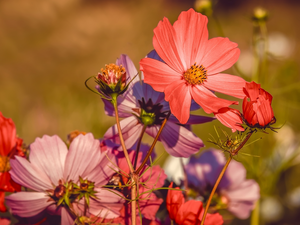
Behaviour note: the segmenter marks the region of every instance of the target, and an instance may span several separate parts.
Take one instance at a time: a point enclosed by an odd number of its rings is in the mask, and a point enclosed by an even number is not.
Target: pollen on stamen
[[[115,64],[111,63],[112,64],[107,64],[104,66],[106,67],[101,69],[101,75],[105,77],[107,79],[111,78],[112,76],[116,78],[117,79],[119,79],[122,75],[126,73],[126,72],[125,68],[121,65],[119,66]]]
[[[207,78],[207,72],[205,68],[201,65],[200,66],[195,63],[183,74],[183,78],[190,84],[194,85],[198,84],[202,84]]]

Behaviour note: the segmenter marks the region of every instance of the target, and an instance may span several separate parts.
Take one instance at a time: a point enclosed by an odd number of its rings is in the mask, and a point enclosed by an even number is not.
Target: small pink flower
[[[47,213],[54,215],[61,215],[61,224],[74,224],[74,217],[65,205],[56,206],[57,203],[55,198],[65,191],[63,184],[68,182],[79,183],[79,177],[95,183],[96,198],[90,197],[90,205],[88,213],[102,216],[108,218],[113,218],[119,216],[121,208],[123,204],[123,199],[117,195],[101,187],[106,184],[114,172],[111,168],[113,166],[107,158],[108,157],[114,162],[113,155],[108,155],[101,153],[99,141],[94,139],[93,135],[89,133],[84,136],[80,135],[73,140],[68,150],[64,142],[57,136],[38,138],[30,146],[31,149],[29,157],[29,161],[16,155],[15,160],[10,160],[12,168],[10,172],[13,180],[23,186],[35,191],[36,192],[20,192],[6,197],[7,204],[11,209],[12,213],[20,217],[31,218],[37,217],[44,218]],[[73,207],[80,216],[83,203],[83,198],[78,202],[71,202]]]
[[[245,82],[242,78],[226,74],[219,73],[229,68],[238,60],[240,52],[236,43],[231,42],[228,38],[213,38],[208,40],[207,17],[195,12],[192,8],[189,10],[181,13],[177,21],[172,26],[167,18],[163,19],[154,30],[153,45],[157,53],[163,62],[155,59],[145,58],[140,61],[140,68],[144,74],[145,83],[150,84],[154,90],[165,93],[165,100],[169,102],[171,111],[182,124],[186,123],[190,116],[191,99],[194,99],[203,109],[207,113],[212,113],[217,112],[221,108],[227,107],[232,104],[237,104],[237,102],[219,98],[211,92],[214,91],[240,98],[244,97],[243,89]]]
[[[144,219],[151,221],[155,224],[155,216],[163,200],[159,198],[152,192],[144,193],[151,190],[162,187],[166,178],[164,171],[157,165],[148,168],[145,172],[146,166],[142,171],[142,175],[139,180],[139,187],[138,191],[140,196],[139,197],[139,205],[141,213]],[[117,164],[120,169],[120,173],[128,175],[130,171],[123,152],[117,150],[118,146],[110,141],[106,140],[101,142],[102,148],[104,152],[110,152],[115,155],[117,160]],[[131,210],[130,205],[125,203],[121,211],[121,215],[119,218],[115,218],[112,222],[116,223],[127,224],[125,225],[131,224],[131,217],[132,213]],[[142,145],[138,156],[137,163],[137,168],[141,163],[143,158],[150,146]],[[130,199],[131,187],[123,188],[122,192],[126,197]],[[133,164],[136,156],[135,150],[128,150],[130,160],[131,160]],[[135,213],[137,217],[137,224],[141,224],[140,223],[139,209],[137,208]],[[122,176],[122,181],[124,184],[128,182],[128,178],[126,176]],[[104,222],[109,222],[109,220],[105,220]]]
[[[259,190],[260,192],[259,186],[255,180],[246,179],[246,170],[242,164],[233,160],[229,165],[217,189],[221,201],[226,205],[228,210],[234,215],[239,218],[244,219],[248,218],[255,205],[255,202],[259,199],[260,195]],[[210,150],[203,152],[199,158],[191,157],[190,161],[185,167],[188,178],[189,186],[199,192],[202,196],[210,192],[226,162],[224,155],[221,150]]]
[[[164,99],[164,94],[153,90],[151,86],[141,81],[136,77],[137,71],[133,63],[127,55],[121,55],[117,62],[117,65],[122,64],[125,68],[130,79],[134,79],[129,85],[127,92],[122,96],[117,97],[119,116],[125,118],[120,123],[126,147],[131,148],[136,142],[145,124],[147,126],[145,132],[152,137],[155,138],[163,120],[165,119],[167,113],[170,109],[169,104]],[[164,128],[158,140],[162,142],[167,152],[172,155],[178,157],[187,157],[199,151],[199,148],[204,146],[202,140],[194,135],[190,130],[179,124],[179,121],[172,115],[171,115]],[[103,138],[110,139],[116,143],[120,143],[118,131],[116,125],[115,125],[108,129]],[[186,124],[198,124],[212,121],[214,118],[209,117],[192,115]],[[105,113],[111,116],[114,116],[114,109],[109,101],[103,100],[105,104]],[[196,103],[191,105],[191,110],[195,110],[199,108]]]

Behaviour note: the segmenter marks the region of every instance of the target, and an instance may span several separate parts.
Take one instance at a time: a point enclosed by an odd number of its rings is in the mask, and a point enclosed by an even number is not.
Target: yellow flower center
[[[202,84],[207,78],[207,72],[205,68],[201,65],[199,66],[194,63],[183,75],[184,79],[190,84],[194,85],[198,84]]]
[[[119,79],[122,75],[126,73],[126,72],[125,68],[121,65],[120,66],[113,64],[109,64],[107,65],[106,63],[105,68],[104,70],[102,67],[101,71],[102,77],[103,75],[106,79],[110,79],[113,75],[116,79]]]
[[[9,159],[7,156],[0,156],[0,172],[6,172],[10,170],[10,166]]]

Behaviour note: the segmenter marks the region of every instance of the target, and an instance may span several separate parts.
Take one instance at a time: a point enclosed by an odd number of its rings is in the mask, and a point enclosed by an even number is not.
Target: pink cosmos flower
[[[158,188],[162,187],[166,178],[164,171],[157,165],[148,168],[145,172],[146,166],[142,171],[142,175],[139,180],[139,204],[141,212],[145,221],[148,220],[148,222],[153,221],[154,225],[156,220],[155,215],[163,201],[163,200],[157,197],[153,192],[145,193],[144,192]],[[120,173],[125,174],[122,177],[121,182],[124,184],[128,182],[127,177],[130,171],[123,152],[116,150],[120,146],[115,144],[108,140],[101,141],[101,150],[105,152],[110,152],[115,155],[117,160],[117,164],[120,169]],[[125,203],[121,211],[121,216],[112,220],[106,220],[102,222],[109,222],[118,223],[126,225],[131,224],[131,214],[132,216],[130,205]],[[140,153],[139,153],[137,161],[137,167],[141,164],[142,160],[150,147],[146,145],[141,145]],[[123,188],[122,192],[126,197],[130,199],[131,187],[127,188]],[[129,156],[133,164],[136,155],[136,151],[132,150],[128,150]],[[137,224],[140,224],[140,219],[138,207],[135,212],[137,217]]]
[[[113,218],[120,215],[120,210],[124,202],[122,198],[106,189],[100,187],[106,184],[114,172],[111,168],[112,166],[107,157],[113,162],[115,161],[113,155],[105,154],[101,153],[99,140],[95,140],[91,133],[84,135],[80,135],[73,140],[68,150],[64,142],[57,136],[43,136],[43,138],[38,138],[30,146],[31,149],[29,157],[29,161],[16,155],[15,160],[10,161],[12,168],[10,172],[13,180],[23,186],[35,191],[36,192],[20,192],[6,197],[7,204],[11,209],[12,213],[20,217],[40,219],[43,219],[47,213],[54,215],[61,215],[61,224],[74,224],[74,215],[70,213],[70,210],[64,203],[57,207],[57,200],[66,193],[65,184],[71,181],[79,186],[79,177],[90,182],[95,182],[95,187],[94,189],[96,198],[90,197],[90,205],[87,212],[107,218]],[[71,204],[78,216],[82,216],[83,198],[80,201],[74,200]]]
[[[126,93],[122,96],[118,96],[118,106],[119,116],[125,118],[120,123],[126,147],[131,148],[136,142],[144,126],[147,126],[145,132],[154,138],[156,135],[167,113],[170,109],[169,104],[164,99],[164,94],[154,91],[150,85],[146,84],[137,77],[135,77],[138,72],[129,57],[122,54],[115,64],[124,66],[130,79],[134,79],[130,84]],[[179,121],[175,117],[171,115],[164,128],[159,138],[168,153],[174,156],[181,157],[188,157],[198,151],[200,147],[204,146],[202,141],[197,137],[188,129],[183,126],[179,125]],[[118,131],[116,125],[115,125],[108,129],[104,136],[105,139],[110,139],[116,143],[120,143]],[[205,123],[214,120],[214,118],[201,116],[191,115],[190,119],[187,122],[187,124]],[[107,115],[114,116],[114,110],[112,104],[104,99],[105,111]],[[196,104],[192,104],[191,109],[192,110],[199,108]]]
[[[145,83],[150,84],[155,91],[164,92],[165,96],[165,100],[169,102],[171,111],[182,124],[187,123],[190,116],[191,99],[195,100],[203,109],[207,113],[217,112],[221,108],[227,107],[232,104],[237,104],[237,102],[219,98],[211,92],[214,91],[240,98],[244,97],[243,89],[245,82],[242,78],[227,74],[221,74],[220,72],[230,68],[238,59],[240,52],[236,43],[231,42],[228,38],[217,37],[208,40],[207,17],[195,12],[192,8],[189,10],[181,13],[177,21],[172,26],[167,18],[163,19],[154,30],[153,44],[154,48],[164,62],[149,58],[145,58],[140,61],[140,69],[143,70]]]
[[[239,218],[244,219],[248,218],[255,205],[255,202],[260,198],[259,190],[259,186],[254,180],[246,179],[246,170],[242,164],[233,160],[229,165],[217,189],[217,193],[219,194],[220,200],[232,214]],[[222,169],[226,162],[224,155],[221,150],[208,150],[201,154],[199,158],[192,157],[189,162],[185,167],[188,178],[189,186],[199,192],[200,195],[207,197],[206,194],[210,192]]]

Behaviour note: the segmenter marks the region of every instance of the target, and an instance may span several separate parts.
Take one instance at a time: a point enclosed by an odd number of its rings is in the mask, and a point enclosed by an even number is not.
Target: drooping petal
[[[208,40],[206,44],[206,52],[201,63],[206,69],[208,75],[212,75],[223,71],[231,67],[238,59],[240,54],[240,50],[236,47],[238,46],[236,43],[232,42],[227,38],[226,38],[216,37],[218,38],[213,38]]]
[[[204,86],[209,89],[217,92],[225,94],[242,99],[245,97],[245,92],[244,94],[243,88],[245,87],[246,81],[242,78],[237,76],[226,74],[216,74],[207,77],[206,82],[203,83]]]
[[[126,147],[129,148],[130,148],[134,145],[137,140],[141,130],[142,130],[142,126],[134,116],[133,116],[126,118],[121,121],[120,124],[122,132]],[[110,139],[114,142],[116,143],[120,143],[118,131],[116,123],[115,125],[109,128],[104,135],[105,140],[106,139]]]
[[[237,131],[235,130],[244,131],[244,128],[240,125],[243,123],[242,120],[240,112],[238,110],[227,107],[226,108],[222,108],[216,113],[214,113],[214,114],[219,121],[224,125],[230,128],[231,128],[232,132],[233,132]]]
[[[109,219],[114,218],[120,216],[120,211],[124,204],[125,200],[121,197],[123,195],[119,192],[114,190],[109,190],[102,188],[96,188],[95,191],[97,191],[96,195],[97,199],[91,198],[90,199],[90,203],[89,212],[96,216]]]
[[[55,135],[51,137],[46,135],[41,138],[37,138],[30,146],[30,150],[31,148],[29,159],[31,163],[45,173],[49,177],[51,181],[54,185],[58,185],[58,181],[63,178],[63,173],[66,156],[68,152],[66,145],[59,137]]]
[[[144,82],[152,86],[154,90],[158,91],[163,92],[166,86],[169,84],[182,78],[182,73],[177,72],[166,64],[157,60],[149,58],[144,58],[140,60],[141,70],[143,71],[144,77]]]
[[[177,71],[177,73],[181,73],[185,71],[187,68],[186,63],[184,60],[184,55],[182,46],[179,45],[181,44],[179,41],[175,30],[172,26],[167,18],[164,18],[163,20],[159,22],[157,27],[154,30],[153,44],[154,48],[163,61],[170,66],[173,70]]]
[[[218,110],[222,108],[227,107],[233,104],[237,104],[239,103],[235,101],[231,101],[219,98],[213,94],[213,93],[203,86],[201,85],[196,85],[191,88],[191,93],[194,100],[202,107],[205,112],[209,114],[209,113],[218,112]]]
[[[21,157],[17,156],[16,155],[15,160],[10,160],[11,168],[10,173],[13,180],[17,183],[23,186],[31,189],[37,191],[42,191],[47,190],[53,188],[51,181],[48,176],[37,167],[29,162],[25,159]]]
[[[98,165],[100,157],[100,144],[99,140],[95,140],[92,134],[90,133],[84,135],[80,135],[75,138],[70,145],[69,150],[66,157],[65,166],[63,177],[67,180],[72,180],[77,183],[80,175],[83,179],[88,178],[90,172],[94,170],[94,168]]]
[[[185,124],[188,120],[190,115],[191,99],[190,89],[185,80],[179,80],[177,81],[172,83],[165,88],[165,100],[169,102],[171,113],[179,120],[181,124]]]
[[[49,196],[42,192],[19,192],[17,193],[16,193],[6,197],[6,203],[12,211],[12,213],[18,216],[23,217],[31,217],[36,215],[40,213],[44,210],[50,205],[55,203],[52,201],[47,201],[49,200]]]
[[[171,155],[177,157],[188,157],[197,152],[198,152],[201,147],[205,147],[201,139],[197,137],[190,131],[184,127],[170,122],[167,122],[159,138],[159,139],[162,143],[164,146],[166,151]],[[154,126],[153,127],[147,128],[146,131],[149,135],[155,138],[159,128]]]
[[[173,26],[176,33],[177,40],[179,49],[179,46],[182,50],[184,58],[184,63],[185,61],[187,67],[184,69],[187,69],[196,62],[198,64],[202,60],[205,50],[206,44],[208,40],[207,17],[201,14],[196,12],[192,9],[187,10],[189,11],[184,11],[179,15],[178,19]]]

